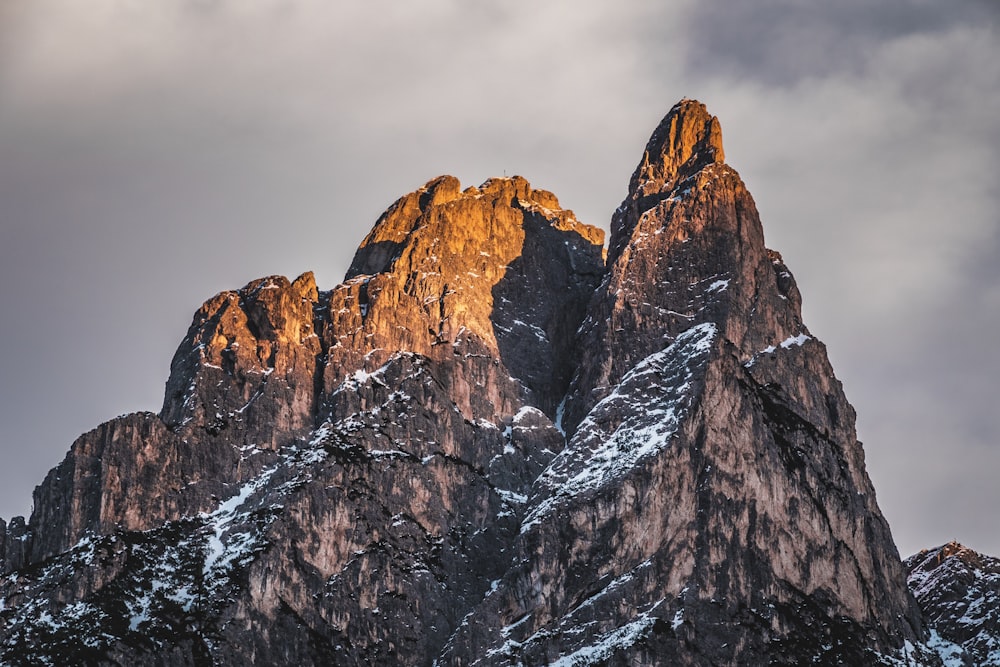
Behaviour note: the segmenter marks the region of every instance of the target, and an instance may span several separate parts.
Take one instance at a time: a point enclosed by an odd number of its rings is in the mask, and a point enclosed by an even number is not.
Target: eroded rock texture
[[[801,321],[799,291],[779,254],[766,249],[755,205],[736,172],[724,163],[720,124],[697,102],[682,100],[654,132],[614,219],[606,264],[601,231],[582,224],[551,195],[514,176],[463,190],[455,178],[443,176],[392,204],[362,244],[342,285],[320,292],[312,276],[264,278],[205,302],[174,357],[161,413],[122,416],[81,437],[36,491],[33,516],[3,527],[0,552],[7,577],[0,582],[3,660],[13,664],[581,665],[938,664],[868,479],[851,409],[819,343]]]

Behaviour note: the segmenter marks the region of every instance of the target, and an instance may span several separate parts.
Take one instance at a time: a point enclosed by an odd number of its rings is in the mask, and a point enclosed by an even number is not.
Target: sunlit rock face
[[[213,297],[199,309],[173,360],[161,412],[121,416],[82,436],[36,491],[33,516],[2,526],[0,598],[2,660],[14,664],[579,665],[942,664],[905,582],[904,571],[866,474],[850,408],[820,343],[802,322],[798,288],[779,254],[766,248],[755,204],[735,171],[725,164],[720,123],[699,102],[684,100],[670,110],[649,141],[614,219],[606,259],[601,230],[581,223],[550,194],[515,176],[463,189],[454,177],[441,176],[391,205],[361,244],[343,284],[324,292],[309,272],[293,280],[274,275]]]

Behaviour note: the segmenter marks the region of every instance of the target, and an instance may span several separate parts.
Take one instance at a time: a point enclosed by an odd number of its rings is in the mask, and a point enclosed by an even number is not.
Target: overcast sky
[[[807,325],[824,342],[858,416],[870,472],[902,555],[952,539],[1000,555],[1000,350],[1000,6],[997,1],[845,0],[678,1],[376,0],[0,0],[0,517],[28,513],[31,491],[81,433],[120,413],[159,409],[172,355],[202,301],[262,275],[315,271],[322,289],[338,284],[360,239],[392,200],[444,172],[468,185],[515,172],[555,194],[584,221],[606,227],[653,128],[680,97],[699,98],[721,120],[728,162],[740,172],[758,202],[768,243],[782,253],[801,286]]]

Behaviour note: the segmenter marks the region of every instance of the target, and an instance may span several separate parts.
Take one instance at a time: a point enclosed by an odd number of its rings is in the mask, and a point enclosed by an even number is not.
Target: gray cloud
[[[519,173],[555,193],[585,221],[606,226],[655,123],[680,96],[700,97],[722,119],[729,161],[742,173],[759,204],[770,244],[783,252],[804,291],[807,323],[824,340],[857,411],[879,497],[903,552],[955,538],[1000,554],[1000,532],[990,511],[1000,500],[988,473],[997,469],[1000,430],[992,406],[1000,362],[989,341],[999,312],[997,150],[1000,140],[1000,71],[995,13],[990,4],[913,2],[812,4],[773,0],[748,6],[708,2],[649,3],[399,2],[329,3],[310,0],[144,2],[16,0],[0,5],[0,328],[2,375],[0,515],[25,512],[30,488],[56,463],[77,434],[122,411],[157,409],[171,354],[201,300],[260,275],[314,270],[327,288],[339,281],[358,241],[391,200],[443,172],[475,184],[492,175]]]
[[[952,3],[947,9],[932,0],[889,0],[875,4],[861,0],[846,0],[835,3],[811,3],[798,0],[761,0],[751,3],[728,3],[711,0],[693,5],[690,17],[691,26],[697,37],[688,43],[686,62],[691,72],[712,76],[745,77],[770,85],[793,85],[803,80],[851,74],[863,75],[870,66],[870,60],[887,42],[916,35],[936,35],[954,28],[985,22],[995,24],[1000,17],[1000,10],[990,1]]]

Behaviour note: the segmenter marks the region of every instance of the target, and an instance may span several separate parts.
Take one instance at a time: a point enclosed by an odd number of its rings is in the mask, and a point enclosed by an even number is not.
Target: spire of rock
[[[684,99],[677,103],[663,119],[653,133],[646,147],[642,160],[633,174],[628,189],[646,196],[670,190],[680,181],[693,174],[708,164],[725,162],[721,126],[717,118],[708,113],[705,105],[695,100]]]
[[[795,281],[777,253],[766,248],[763,231],[754,201],[736,171],[723,162],[720,124],[699,101],[684,100],[673,107],[654,132],[631,179],[629,192],[612,217],[608,262],[608,273],[583,327],[582,361],[568,400],[565,425],[571,430],[584,414],[639,361],[692,326],[708,321],[717,326],[725,339],[737,346],[744,361],[776,341],[809,333],[801,319],[801,300]]]
[[[767,249],[755,204],[735,170],[724,164],[718,123],[700,103],[685,100],[675,107],[653,135],[613,221],[608,273],[593,298],[579,335],[580,362],[562,411],[568,443],[533,485],[513,567],[456,637],[452,656],[466,655],[485,645],[502,656],[490,664],[547,663],[557,656],[593,656],[618,664],[876,664],[921,637],[920,615],[906,591],[901,563],[864,468],[864,456],[854,430],[854,414],[828,362],[823,345],[803,325],[796,283],[779,255]],[[569,639],[580,626],[588,629],[580,640]]]
[[[612,217],[608,261],[611,266],[618,258],[632,233],[640,215],[663,202],[698,189],[695,181],[708,167],[725,165],[721,126],[717,118],[708,113],[704,104],[694,100],[684,99],[676,104],[658,125],[648,142],[642,157],[630,179],[628,193],[625,200]],[[720,173],[709,169],[708,174]]]

